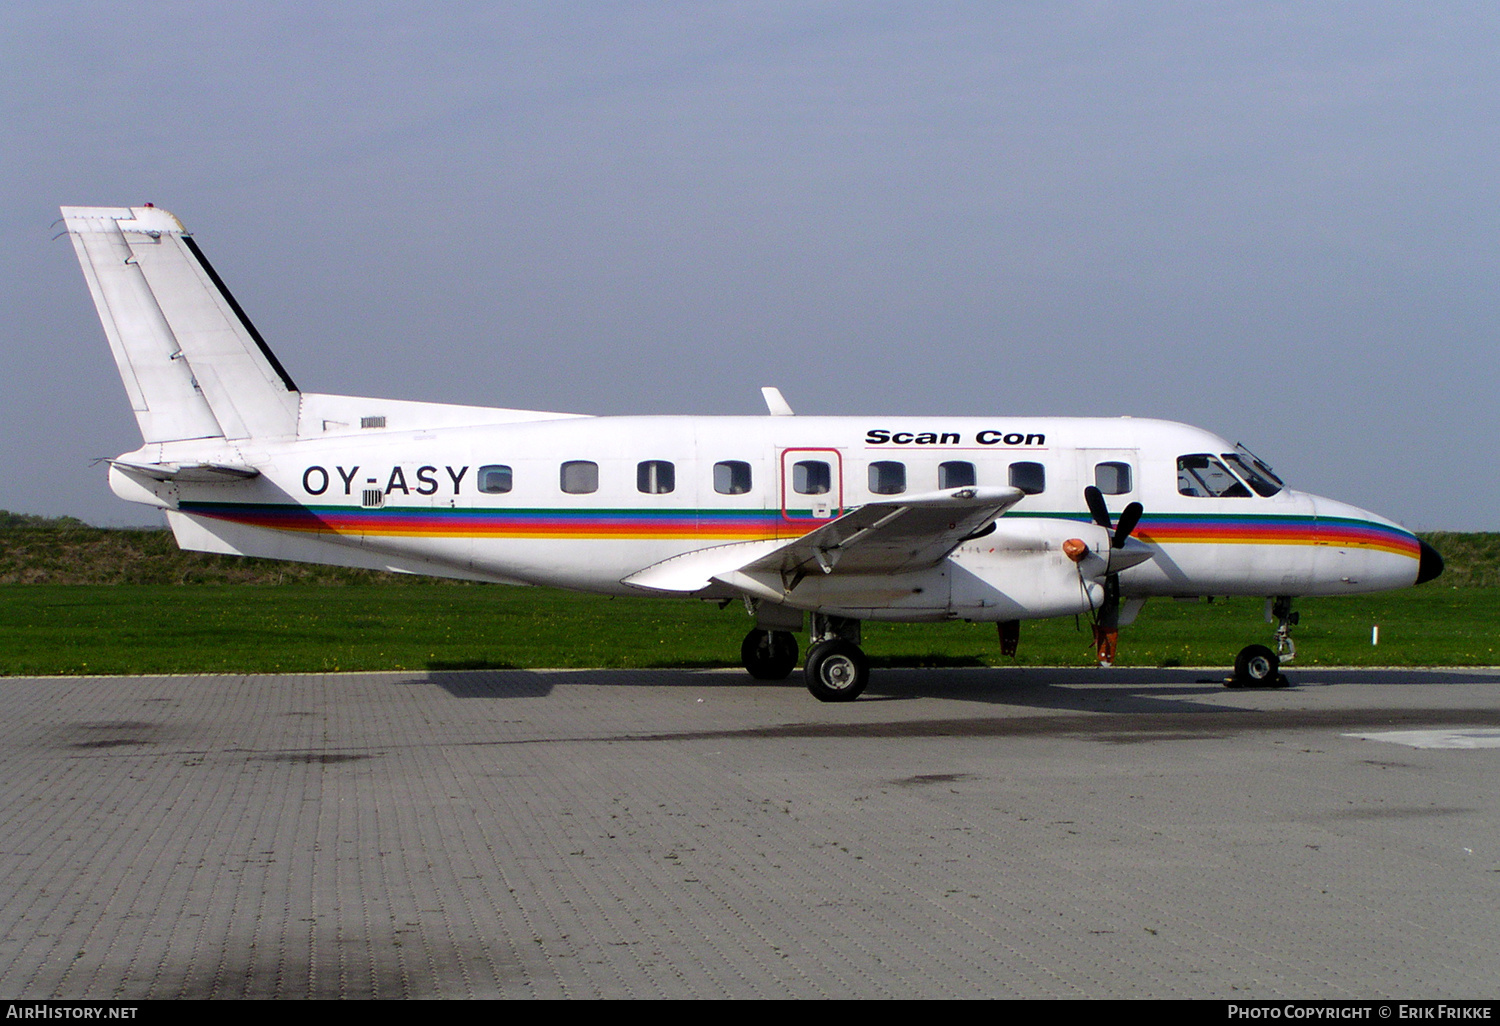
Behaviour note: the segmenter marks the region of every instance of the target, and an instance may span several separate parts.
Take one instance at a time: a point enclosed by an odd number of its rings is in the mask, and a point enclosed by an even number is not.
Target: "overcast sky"
[[[301,388],[318,391],[597,413],[760,413],[759,385],[778,384],[799,414],[1148,415],[1187,421],[1248,444],[1298,487],[1355,503],[1419,529],[1500,530],[1496,395],[1500,390],[1500,10],[1493,3],[631,2],[389,4],[8,2],[0,9],[3,146],[0,507],[111,524],[159,522],[153,511],[115,499],[95,458],[134,449],[140,440],[70,245],[50,227],[60,204],[160,205],[181,217]]]

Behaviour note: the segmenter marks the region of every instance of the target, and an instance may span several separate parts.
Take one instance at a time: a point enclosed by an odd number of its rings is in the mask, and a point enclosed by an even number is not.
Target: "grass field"
[[[387,670],[499,667],[737,667],[740,642],[751,623],[738,603],[725,608],[687,600],[582,596],[550,590],[466,584],[328,567],[182,552],[166,531],[100,529],[65,518],[55,520],[0,511],[0,675]],[[1446,557],[1449,568],[1439,580],[1407,591],[1361,597],[1301,600],[1297,665],[1500,665],[1500,534],[1424,534]],[[865,623],[864,648],[875,665],[1092,665],[1089,625],[1065,619],[1025,623],[1018,659],[1002,658],[993,625]],[[1258,598],[1208,603],[1151,602],[1121,637],[1119,664],[1129,666],[1230,666],[1240,647],[1272,638]],[[1371,627],[1380,626],[1380,645],[1371,646]]]
[[[663,599],[590,597],[542,589],[414,583],[399,587],[372,585],[0,585],[0,672],[8,675],[311,671],[517,667],[676,667],[737,666],[740,640],[751,624],[742,607]],[[1500,665],[1500,589],[1425,587],[1378,596],[1301,600],[1297,665]],[[1091,665],[1088,625],[1067,619],[1025,623],[1018,659],[1001,657],[994,627],[980,624],[865,624],[865,648],[875,665]],[[1131,666],[1229,666],[1241,646],[1271,639],[1259,599],[1231,599],[1208,603],[1148,602],[1136,624],[1122,632],[1119,664]],[[1373,625],[1380,626],[1380,645],[1370,645]]]

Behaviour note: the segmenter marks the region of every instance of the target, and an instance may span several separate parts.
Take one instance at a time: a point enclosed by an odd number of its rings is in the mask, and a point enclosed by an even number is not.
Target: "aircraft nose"
[[[1442,573],[1445,567],[1444,561],[1439,552],[1425,541],[1419,541],[1420,547],[1420,556],[1418,572],[1416,583],[1421,584],[1436,578]]]

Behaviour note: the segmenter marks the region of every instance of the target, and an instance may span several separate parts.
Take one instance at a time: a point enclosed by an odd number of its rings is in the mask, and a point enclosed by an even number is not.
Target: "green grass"
[[[89,674],[439,669],[473,667],[734,667],[749,620],[737,602],[726,609],[685,600],[580,596],[550,590],[483,586],[364,571],[179,551],[168,531],[95,529],[70,518],[52,519],[0,511],[0,674]],[[1423,535],[1444,554],[1448,570],[1436,582],[1406,591],[1363,597],[1300,600],[1297,665],[1500,665],[1500,533]],[[1092,665],[1088,626],[1069,619],[1025,623],[1018,659],[1002,658],[994,627],[980,624],[864,624],[864,648],[876,665]],[[1240,647],[1272,638],[1258,599],[1235,599],[1208,604],[1153,601],[1122,635],[1119,663],[1130,666],[1230,666]],[[1371,627],[1379,624],[1380,646],[1370,646]]]
[[[547,590],[413,582],[399,588],[376,585],[0,585],[0,672],[7,675],[408,670],[496,667],[689,667],[738,665],[739,642],[751,624],[742,607],[650,598],[600,598]],[[1297,665],[1500,665],[1500,589],[1427,587],[1367,597],[1301,600]],[[1024,623],[1019,659],[1002,658],[993,625],[866,623],[863,644],[875,665],[1091,665],[1088,628],[1069,619]],[[1241,646],[1271,639],[1259,599],[1191,604],[1153,600],[1121,635],[1120,666],[1229,666]],[[1370,645],[1370,627],[1380,625],[1380,646]]]
[[[1437,582],[1447,587],[1500,587],[1500,532],[1479,533],[1433,532],[1421,534],[1421,538],[1431,544],[1445,559],[1445,570]]]

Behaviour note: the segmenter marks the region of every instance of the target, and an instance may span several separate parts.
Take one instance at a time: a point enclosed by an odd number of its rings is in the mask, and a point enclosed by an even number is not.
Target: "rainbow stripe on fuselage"
[[[1307,545],[1374,550],[1420,559],[1420,543],[1414,535],[1398,527],[1350,518],[1317,517],[1304,515],[1230,515],[1208,514],[1180,515],[1145,515],[1133,536],[1145,543],[1158,545],[1197,544]]]
[[[609,509],[488,509],[321,506],[183,502],[181,510],[194,515],[272,530],[354,536],[436,538],[597,539],[739,541],[795,537],[816,524],[786,520],[779,510]],[[1419,543],[1414,535],[1397,527],[1365,520],[1298,515],[1212,514],[1147,514],[1133,535],[1144,543],[1165,546],[1186,544],[1326,546],[1379,551],[1420,559]],[[1087,513],[1012,512],[1009,517],[1044,517],[1090,522]]]
[[[315,506],[182,502],[183,512],[249,526],[302,533],[328,533],[337,535],[426,538],[615,539],[754,540],[796,536],[778,510],[717,511],[713,510],[579,509],[483,509],[386,507],[375,509],[341,506]]]

